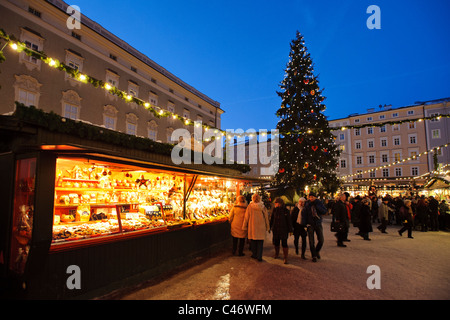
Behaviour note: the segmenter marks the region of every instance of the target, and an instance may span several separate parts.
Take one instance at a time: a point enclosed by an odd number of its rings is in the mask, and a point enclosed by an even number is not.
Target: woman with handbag
[[[348,232],[346,220],[348,219],[347,212],[347,208],[345,203],[346,201],[346,195],[343,193],[341,193],[332,210],[334,221],[336,233],[335,235],[337,239],[337,246],[342,247],[347,247],[343,242],[345,240],[347,232]]]

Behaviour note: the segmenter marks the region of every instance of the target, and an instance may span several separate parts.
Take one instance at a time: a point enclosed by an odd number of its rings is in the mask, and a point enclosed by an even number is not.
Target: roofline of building
[[[92,20],[83,14],[81,12],[81,23],[104,38],[152,68],[161,74],[203,100],[209,103],[214,107],[221,110],[223,114],[225,111],[220,107],[220,103],[205,95],[170,72],[152,60],[147,56],[130,45],[126,42],[104,28],[98,23]],[[69,6],[67,3],[61,0],[46,0],[46,2],[52,5],[56,8],[60,10],[65,14],[69,16],[66,11]]]
[[[329,122],[334,121],[344,120],[350,118],[351,118],[368,115],[371,114],[383,113],[384,112],[398,110],[406,108],[423,106],[431,104],[436,104],[442,102],[450,102],[450,97],[446,98],[436,99],[435,100],[421,101],[416,102],[414,105],[405,106],[394,108],[376,111],[364,113],[358,113],[350,114],[349,116],[341,118],[329,120]]]

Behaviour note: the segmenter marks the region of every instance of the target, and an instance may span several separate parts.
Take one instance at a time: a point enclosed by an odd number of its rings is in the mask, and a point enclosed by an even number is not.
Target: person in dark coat
[[[284,260],[284,264],[287,264],[288,252],[288,247],[287,240],[289,235],[293,230],[291,222],[290,212],[284,205],[284,201],[280,198],[275,198],[275,207],[273,210],[270,220],[270,229],[273,234],[273,243],[275,247],[275,254],[274,258],[278,258],[280,249],[280,242],[283,249]]]
[[[360,214],[362,206],[361,200],[362,200],[360,195],[359,195],[355,197],[352,204],[351,217],[351,222],[352,222],[354,227],[358,227],[359,226],[360,218]]]
[[[373,196],[371,197],[372,209],[372,213],[371,211],[372,217],[372,222],[375,223],[378,217],[378,198],[377,196]]]
[[[427,200],[424,198],[420,198],[417,204],[416,213],[416,218],[417,222],[421,225],[421,231],[423,232],[427,232],[428,230],[428,222],[429,210]]]
[[[317,259],[320,259],[320,251],[323,245],[324,241],[322,222],[322,215],[326,214],[327,210],[323,203],[318,199],[315,193],[310,192],[308,196],[309,200],[305,203],[305,208],[302,212],[302,225],[306,225],[308,234],[309,244],[313,262],[317,262]],[[316,234],[318,241],[315,245],[315,238],[314,234]]]
[[[400,216],[402,220],[403,224],[403,226],[398,232],[401,237],[402,233],[407,230],[408,234],[408,238],[413,238],[412,236],[413,220],[413,211],[411,205],[411,200],[405,200],[403,205],[400,210]]]
[[[303,197],[299,199],[298,203],[292,211],[291,216],[291,220],[293,227],[294,243],[296,254],[298,254],[299,244],[299,238],[301,237],[302,241],[301,254],[301,259],[306,259],[305,254],[307,242],[307,237],[306,226],[302,225],[301,218],[302,220],[301,213],[304,208],[306,201]]]
[[[348,220],[348,216],[347,207],[345,203],[346,201],[346,195],[343,193],[341,193],[333,208],[332,212],[335,222],[340,223],[344,225],[344,227],[342,231],[338,231],[335,235],[337,239],[337,245],[340,247],[346,247],[346,245],[342,243],[346,239],[346,235],[348,231],[348,227],[346,221]]]
[[[439,214],[439,202],[432,196],[430,196],[429,199],[429,207],[430,213],[429,211],[430,221],[430,230],[433,231],[439,231],[439,224],[438,220]]]
[[[365,240],[371,241],[369,237],[369,233],[373,231],[372,226],[372,222],[371,211],[372,213],[371,204],[372,204],[369,198],[367,197],[362,199],[361,204],[362,202],[362,206],[360,212],[359,231],[359,235]]]
[[[440,213],[439,217],[439,221],[440,229],[442,230],[446,230],[447,228],[448,220],[450,216],[449,215],[449,208],[445,201],[446,200],[442,200],[439,206],[439,213]]]

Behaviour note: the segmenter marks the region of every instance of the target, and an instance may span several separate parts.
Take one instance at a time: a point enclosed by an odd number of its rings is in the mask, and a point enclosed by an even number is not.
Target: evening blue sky
[[[319,86],[324,89],[326,109],[325,114],[330,120],[342,118],[354,113],[366,113],[368,109],[387,104],[396,107],[412,105],[416,102],[450,97],[450,25],[448,21],[450,0],[398,0],[392,1],[370,0],[320,1],[286,0],[277,1],[215,0],[175,0],[167,1],[139,0],[127,1],[112,0],[106,1],[76,0],[69,4],[79,6],[82,13],[116,35],[183,80],[219,103],[226,113],[222,117],[222,129],[274,129],[278,121],[275,113],[282,101],[276,93],[283,78],[289,57],[290,43],[294,38],[297,30],[302,33],[315,67],[315,74],[319,76]],[[366,11],[370,5],[377,5],[381,10],[381,29],[369,30],[365,24],[370,15]]]

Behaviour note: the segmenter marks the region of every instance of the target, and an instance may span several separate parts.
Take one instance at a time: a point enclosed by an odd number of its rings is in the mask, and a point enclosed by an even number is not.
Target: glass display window
[[[192,191],[186,204],[186,214],[189,219],[202,223],[218,220],[223,218],[227,218],[232,205],[236,200],[236,195],[238,191],[238,183],[229,179],[205,176],[202,176],[197,178],[192,188]]]
[[[55,191],[52,241],[54,245],[106,236],[124,235],[139,232],[163,231],[183,226],[208,223],[227,219],[229,211],[238,191],[238,183],[229,179],[145,168],[132,165],[82,158],[58,158],[56,164]]]

